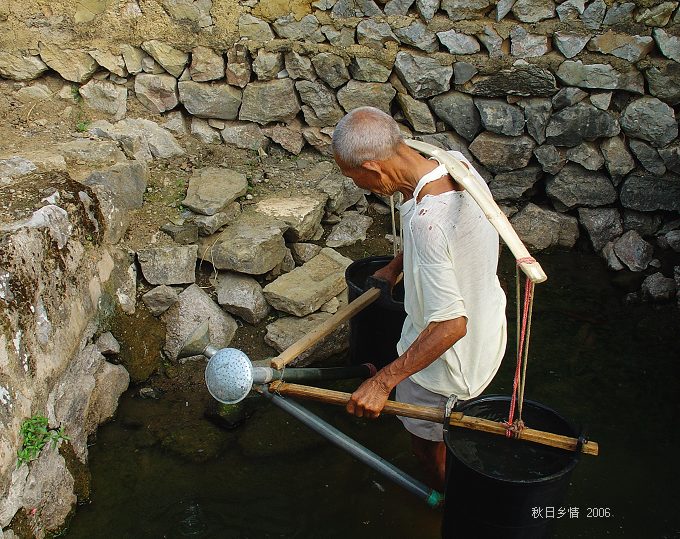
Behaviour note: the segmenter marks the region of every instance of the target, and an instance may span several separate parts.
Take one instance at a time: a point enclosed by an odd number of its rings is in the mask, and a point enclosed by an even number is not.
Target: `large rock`
[[[490,11],[493,3],[489,0],[441,0],[441,9],[446,11],[450,20],[456,21],[482,18],[486,12]]]
[[[320,25],[318,19],[313,15],[309,14],[304,16],[298,21],[292,13],[275,20],[273,24],[274,29],[279,36],[284,39],[288,39],[300,41],[315,42],[321,42],[325,39],[320,30]]]
[[[415,0],[389,0],[386,4],[384,9],[385,15],[406,15],[409,9],[413,4]]]
[[[164,351],[169,360],[175,361],[182,346],[191,333],[204,322],[208,321],[211,344],[218,348],[227,347],[232,340],[237,328],[235,320],[221,309],[196,283],[187,288],[178,296],[178,300],[162,315],[161,320],[166,324],[166,339],[164,347]],[[197,355],[197,360],[203,357]]]
[[[0,51],[0,76],[11,80],[20,81],[30,81],[37,78],[50,68],[37,56],[14,54],[4,51]]]
[[[436,59],[424,56],[417,56],[401,50],[396,56],[395,65],[395,71],[413,98],[428,98],[446,92],[450,87],[450,82],[453,72],[453,66],[449,66],[441,65]]]
[[[489,184],[490,189],[494,199],[497,201],[515,201],[521,198],[527,191],[531,189],[534,185],[542,176],[542,171],[540,167],[536,166],[529,166],[519,170],[497,174]]]
[[[295,51],[288,51],[284,56],[284,65],[289,77],[295,80],[300,79],[311,81],[315,80],[317,77],[309,57],[300,54]]]
[[[317,312],[301,318],[293,317],[283,317],[268,325],[265,337],[265,342],[280,352],[284,350],[312,331],[332,316],[327,312]],[[329,335],[320,341],[308,350],[299,355],[291,365],[303,367],[312,363],[323,360],[346,351],[349,347],[349,324],[345,323],[340,325]]]
[[[145,56],[147,56],[143,50],[139,48],[124,44],[124,45],[119,46],[122,54],[126,69],[130,75],[135,75],[143,71],[143,67],[142,63]]]
[[[384,22],[379,22],[373,19],[365,19],[359,23],[356,30],[357,36],[357,42],[362,45],[381,50],[386,43],[390,42],[399,43],[399,40],[392,31],[390,25]]]
[[[41,58],[44,63],[59,74],[62,78],[72,82],[83,83],[90,79],[97,69],[99,67],[97,63],[87,52],[69,49],[61,49],[55,45],[39,42],[38,46]]]
[[[172,75],[156,75],[141,73],[135,77],[134,89],[137,99],[146,107],[153,112],[160,113],[174,109],[178,104],[177,81]]]
[[[332,9],[332,17],[335,18],[360,17],[369,17],[382,15],[382,11],[373,0],[338,0],[334,5]]]
[[[233,202],[223,210],[216,213],[214,215],[208,216],[197,214],[193,214],[187,217],[187,221],[197,224],[199,235],[204,236],[212,235],[218,230],[227,224],[234,222],[241,215],[241,205],[237,202]]]
[[[557,210],[565,211],[580,206],[596,207],[612,203],[617,199],[616,190],[607,176],[584,168],[575,164],[567,164],[557,175],[546,182],[546,192],[553,202]]]
[[[89,132],[97,136],[114,140],[118,142],[128,157],[146,161],[152,157],[167,158],[184,154],[184,151],[170,132],[152,121],[143,119],[134,119],[126,118],[113,125],[105,121],[95,121],[90,126]]]
[[[518,103],[520,107],[524,109],[524,114],[528,133],[538,144],[542,144],[546,141],[545,131],[552,112],[552,104],[550,99],[537,97],[535,98],[523,98]]]
[[[667,1],[652,7],[641,8],[635,16],[635,22],[646,24],[644,25],[659,27],[666,26],[670,20],[671,16],[678,5],[678,2]]]
[[[433,97],[429,102],[436,115],[443,120],[450,126],[460,135],[469,141],[473,140],[481,130],[481,121],[479,112],[472,97],[467,94],[455,91],[451,91],[444,94]]]
[[[556,11],[561,22],[578,20],[583,13],[585,8],[585,0],[568,0],[557,6]]]
[[[165,285],[161,285],[152,289],[142,296],[142,301],[152,315],[159,316],[163,313],[178,300],[178,292],[173,288]]]
[[[321,306],[346,288],[344,273],[346,268],[352,261],[329,248],[324,248],[320,253],[305,264],[283,275],[265,287],[264,292],[268,302],[277,310],[284,311],[297,316],[304,316],[318,310]]]
[[[560,52],[567,58],[572,58],[581,52],[592,37],[588,34],[585,35],[578,33],[562,31],[558,31],[553,34],[553,43],[556,49]]]
[[[134,161],[128,161],[115,164],[107,168],[94,171],[80,182],[92,187],[99,197],[101,190],[107,191],[111,196],[116,206],[126,210],[140,208],[143,203],[143,195],[146,190],[148,173],[146,166],[142,163]]]
[[[530,58],[544,56],[548,51],[548,40],[547,36],[528,33],[524,28],[517,26],[512,29],[510,33],[511,43],[511,52],[512,56],[522,58]]]
[[[630,209],[642,211],[650,211],[663,210],[680,212],[680,177],[671,173],[659,176],[642,171],[635,171],[628,175],[621,188],[620,199],[623,206]]]
[[[620,261],[628,267],[632,271],[638,272],[646,269],[651,261],[653,254],[653,247],[648,243],[634,230],[630,230],[621,236],[613,245],[614,252]]]
[[[238,32],[241,37],[261,43],[265,43],[274,39],[274,33],[267,22],[251,15],[247,13],[240,14],[238,21]]]
[[[301,265],[309,261],[321,251],[322,247],[318,245],[310,243],[293,243],[290,247],[292,255],[294,260],[297,264]]]
[[[529,249],[539,251],[553,247],[569,248],[573,247],[579,235],[577,218],[563,214],[529,203],[525,207],[512,217],[511,222],[519,236]]]
[[[299,80],[294,84],[299,93],[301,99],[304,104],[302,108],[305,118],[307,124],[314,127],[318,127],[335,126],[344,115],[344,113],[337,101],[335,94],[322,83],[318,81]]]
[[[122,56],[114,54],[108,51],[100,50],[93,50],[88,52],[101,67],[120,77],[126,77],[128,73],[125,66],[125,62]]]
[[[87,107],[113,116],[114,120],[120,120],[126,115],[127,107],[127,88],[104,80],[91,80],[80,88],[79,92],[83,99]]]
[[[205,29],[212,31],[214,22],[211,13],[213,5],[213,0],[162,0],[162,5],[171,18],[182,24],[187,26],[193,31],[198,31],[198,29]],[[128,2],[127,9],[132,10],[136,17],[141,14],[140,9],[136,2]]]
[[[189,182],[187,195],[182,204],[195,212],[205,215],[213,215],[227,207],[238,198],[246,194],[248,185],[245,175],[234,170],[215,167],[208,167],[195,170]]]
[[[98,167],[107,166],[126,161],[126,157],[117,144],[113,141],[106,140],[102,141],[89,139],[77,139],[71,142],[63,143],[58,146],[59,151],[69,165],[87,165]]]
[[[484,27],[483,32],[477,35],[478,38],[487,50],[490,58],[499,58],[505,56],[507,52],[504,47],[504,40],[493,27],[488,25]]]
[[[644,94],[644,81],[641,73],[632,68],[626,71],[620,71],[608,64],[584,64],[580,61],[567,60],[558,67],[557,76],[567,85],[585,88],[606,89],[618,89],[640,94]]]
[[[207,120],[196,117],[192,117],[190,131],[192,136],[194,137],[204,144],[221,144],[222,140],[218,130],[210,126]]]
[[[622,137],[605,138],[600,144],[600,148],[604,158],[607,169],[612,176],[616,177],[624,175],[630,172],[635,166],[635,162]]]
[[[629,139],[629,145],[632,152],[646,170],[654,174],[663,175],[667,170],[664,162],[655,148],[648,144],[640,140],[634,139]]]
[[[461,87],[463,91],[480,96],[493,97],[511,95],[543,97],[553,95],[557,90],[555,77],[549,70],[533,65],[517,65],[511,68],[501,70],[490,75],[480,75]]]
[[[680,37],[670,35],[660,28],[655,28],[653,32],[654,39],[656,42],[662,54],[668,58],[676,62],[680,62]]]
[[[663,147],[678,136],[678,128],[673,109],[655,97],[643,97],[632,102],[625,108],[621,117],[621,126],[627,135],[650,142],[654,147]]]
[[[340,105],[348,112],[356,108],[363,106],[371,106],[379,109],[389,114],[391,107],[391,103],[397,92],[390,83],[373,83],[350,80],[345,86],[338,91],[337,96]]]
[[[217,269],[234,271],[251,275],[263,275],[275,267],[285,258],[287,251],[283,235],[288,226],[284,223],[256,213],[248,214],[243,213],[238,220],[225,227],[222,231],[210,236],[203,237],[199,241],[199,257],[211,263]]]
[[[249,52],[246,46],[241,43],[237,43],[227,51],[227,57],[226,78],[228,84],[243,88],[250,82],[252,72]]]
[[[305,140],[301,132],[302,126],[300,120],[294,120],[288,124],[277,124],[262,128],[262,132],[273,141],[292,154],[299,155],[305,145]]]
[[[438,51],[438,43],[436,34],[428,29],[426,25],[419,21],[415,21],[411,25],[401,28],[395,29],[395,34],[403,44],[411,46],[426,52],[434,52]]]
[[[265,135],[259,126],[250,122],[225,122],[224,128],[221,131],[221,136],[225,144],[230,144],[243,149],[247,149],[257,151],[262,150],[266,150],[269,145],[269,140]]]
[[[604,0],[594,0],[586,7],[580,17],[585,27],[591,30],[598,30],[602,24],[607,8],[607,6]]]
[[[667,61],[657,60],[643,71],[649,87],[649,93],[656,97],[665,101],[672,105],[676,105],[680,103],[680,63],[673,61]]]
[[[634,2],[617,2],[608,9],[603,21],[603,26],[609,26],[621,23],[629,23],[633,21],[632,14],[636,7]]]
[[[228,120],[237,119],[241,102],[241,91],[237,88],[227,84],[214,84],[189,81],[180,81],[178,85],[180,101],[190,114],[202,118],[210,118]]]
[[[313,56],[311,61],[318,76],[332,88],[337,88],[345,83],[349,80],[350,76],[344,61],[341,57],[335,54],[327,52],[323,52]]]
[[[150,247],[138,251],[137,256],[144,277],[148,283],[155,285],[169,285],[195,283],[195,271],[197,256],[197,245],[187,245],[185,246],[172,246]]]
[[[655,234],[661,225],[661,216],[658,214],[654,214],[625,209],[623,215],[623,226],[625,231],[631,230],[635,230],[642,236],[651,236]]]
[[[498,134],[512,136],[517,136],[522,134],[524,130],[525,119],[522,111],[519,107],[509,104],[505,101],[499,99],[477,98],[475,104],[480,114],[481,122],[485,129]]]
[[[158,40],[150,40],[142,43],[141,47],[145,51],[168,72],[175,77],[181,76],[188,61],[189,55],[165,43]]]
[[[483,131],[470,145],[470,152],[486,167],[494,173],[520,169],[525,167],[529,162],[533,150],[536,145],[532,138],[526,135],[511,137]]]
[[[621,217],[617,208],[579,208],[578,211],[580,222],[586,230],[591,240],[594,250],[598,252],[604,248],[609,242],[613,241],[623,234],[623,227]]]
[[[676,173],[680,174],[680,140],[676,140],[675,142],[664,148],[660,148],[658,152],[660,156],[663,160],[667,169]]]
[[[192,50],[192,60],[189,69],[189,73],[193,81],[198,82],[206,82],[223,78],[225,74],[225,63],[222,55],[207,47],[199,46]]]
[[[654,47],[653,37],[632,35],[623,33],[617,33],[610,30],[605,33],[596,36],[591,39],[588,44],[588,50],[612,55],[626,60],[630,62],[637,62],[650,53]]]
[[[649,276],[643,281],[641,289],[643,297],[659,302],[672,300],[676,295],[677,286],[674,278],[667,278],[662,273],[658,272]]]
[[[588,93],[579,88],[571,87],[562,88],[562,89],[552,97],[552,105],[554,110],[558,111],[568,106],[572,106],[588,97]]]
[[[353,58],[351,64],[350,62],[349,70],[353,78],[360,81],[369,82],[386,82],[389,78],[391,73],[391,69],[381,62],[372,58],[357,57]]]
[[[348,211],[343,214],[341,221],[333,227],[329,235],[326,240],[326,245],[333,248],[351,245],[359,241],[364,241],[366,238],[367,231],[373,222],[372,218],[354,211]]]
[[[399,93],[397,96],[397,100],[406,119],[415,131],[423,133],[436,133],[436,127],[435,120],[427,104],[411,97],[407,94]]]
[[[290,79],[280,79],[263,82],[253,82],[248,84],[243,91],[243,98],[239,116],[240,120],[251,121],[261,124],[273,122],[287,122],[293,119],[300,110],[300,103],[295,90],[294,82]],[[276,103],[275,107],[270,105]]]
[[[276,52],[268,52],[260,49],[252,64],[253,71],[256,75],[258,80],[263,81],[271,80],[277,78],[277,76],[284,68],[283,56],[282,53]]]
[[[452,54],[460,55],[473,54],[480,51],[480,47],[479,43],[475,37],[462,33],[457,32],[454,30],[450,30],[446,31],[440,32],[436,34],[443,46]]]
[[[255,206],[255,211],[269,217],[285,222],[289,227],[285,234],[287,240],[293,242],[305,241],[314,238],[319,231],[328,195],[320,192],[308,192],[310,193],[291,194],[290,196],[272,195],[258,202]]]
[[[368,194],[368,191],[359,188],[351,179],[344,176],[334,169],[333,165],[327,162],[323,162],[318,164],[315,170],[317,173],[313,179],[316,183],[315,188],[327,194],[329,198],[326,207],[326,213],[332,213],[339,214],[360,201],[364,195]]]
[[[612,137],[618,135],[620,131],[619,123],[614,115],[606,111],[602,111],[588,103],[581,102],[553,114],[546,128],[546,141],[550,144],[561,146],[576,146],[584,140],[592,140],[602,137]]]
[[[217,292],[218,302],[225,310],[252,324],[257,324],[268,315],[271,309],[265,298],[260,285],[253,277],[232,273],[219,273],[213,284]]]
[[[438,10],[440,6],[440,0],[416,0],[416,8],[421,17],[427,22],[431,21]]]
[[[567,160],[580,165],[586,169],[593,171],[598,170],[603,166],[605,161],[603,156],[595,143],[589,142],[583,142],[577,146],[569,148],[566,153]]]
[[[534,23],[546,19],[553,18],[556,14],[554,0],[517,0],[512,7],[512,12],[518,20],[527,23]]]

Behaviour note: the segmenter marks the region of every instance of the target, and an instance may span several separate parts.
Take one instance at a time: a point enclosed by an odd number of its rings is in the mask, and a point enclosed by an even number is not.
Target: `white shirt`
[[[416,202],[417,194],[424,184],[435,179],[426,175],[419,183],[413,198],[403,203],[400,209],[404,232],[404,276],[406,317],[397,349],[401,356],[429,323],[448,320],[463,316],[467,318],[467,333],[447,351],[426,368],[412,375],[410,380],[431,391],[446,396],[454,394],[461,399],[468,399],[479,395],[492,380],[500,365],[506,346],[505,296],[496,274],[499,250],[499,236],[478,205],[466,191],[451,191],[436,195],[425,195],[420,202]],[[461,153],[449,152],[466,163],[484,189],[489,190],[483,179]]]

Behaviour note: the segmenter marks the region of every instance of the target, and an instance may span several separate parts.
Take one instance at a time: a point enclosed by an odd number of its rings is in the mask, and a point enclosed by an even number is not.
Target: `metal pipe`
[[[388,479],[424,500],[431,507],[438,507],[443,500],[443,495],[410,476],[326,422],[297,403],[274,393],[270,393],[266,387],[257,390],[266,398],[338,447],[344,450]]]
[[[274,380],[284,380],[290,382],[318,381],[325,380],[340,380],[356,378],[369,378],[377,373],[375,366],[369,363],[342,367],[318,368],[288,368],[284,370],[276,370],[269,367],[253,367],[253,384],[263,384],[268,383]]]

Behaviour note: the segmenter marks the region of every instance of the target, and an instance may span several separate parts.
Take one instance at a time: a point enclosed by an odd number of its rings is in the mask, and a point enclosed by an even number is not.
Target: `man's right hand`
[[[390,292],[392,291],[403,268],[403,254],[399,253],[390,263],[373,273],[370,277],[374,279],[378,279],[388,283]],[[370,281],[366,284],[370,285]]]

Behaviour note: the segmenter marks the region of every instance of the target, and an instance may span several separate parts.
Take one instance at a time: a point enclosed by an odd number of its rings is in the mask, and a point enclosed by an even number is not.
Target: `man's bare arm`
[[[386,402],[392,389],[399,383],[411,375],[423,369],[432,363],[461,338],[466,334],[467,321],[465,317],[459,317],[454,319],[440,322],[431,322],[406,351],[397,359],[382,369],[373,377],[367,380],[355,391],[346,407],[347,411],[359,417],[366,417],[373,418],[378,417]]]
[[[396,283],[397,278],[403,269],[403,252],[400,252],[385,266],[374,273],[373,276],[377,278],[382,279],[390,283],[392,289]]]

